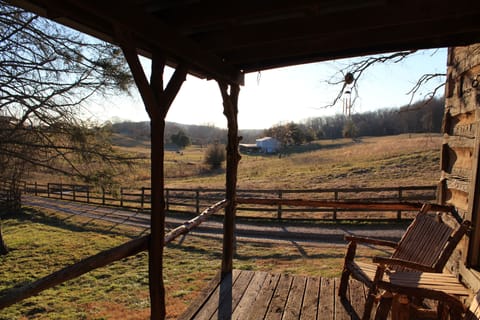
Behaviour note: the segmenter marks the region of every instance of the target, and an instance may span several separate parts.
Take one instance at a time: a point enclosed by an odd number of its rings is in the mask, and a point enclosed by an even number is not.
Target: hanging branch
[[[341,69],[330,79],[326,81],[327,84],[335,86],[341,86],[332,102],[324,107],[331,107],[337,104],[342,97],[346,88],[348,86],[353,93],[352,106],[359,96],[358,91],[358,86],[365,72],[373,66],[380,63],[398,63],[406,59],[413,54],[417,52],[417,50],[409,50],[377,56],[366,57],[352,63]],[[420,89],[432,81],[441,77],[445,77],[445,73],[430,73],[421,76],[407,93],[410,97],[409,105],[412,103],[414,98],[418,95]],[[436,86],[425,95],[426,99],[424,104],[430,102],[444,85],[444,81],[442,83]],[[351,81],[346,81],[348,77]]]
[[[411,96],[409,103],[409,105],[411,105],[415,96],[421,88],[423,86],[433,80],[438,78],[439,77],[444,77],[447,75],[444,73],[434,73],[430,74],[425,74],[420,77],[415,84],[411,90],[406,93]],[[435,96],[438,91],[445,86],[445,82],[442,82],[434,88],[428,92],[425,96],[426,98],[423,104],[421,105],[425,105],[429,103]]]
[[[354,97],[354,102],[358,94],[357,85],[363,74],[367,70],[374,65],[380,63],[390,62],[397,63],[403,60],[410,55],[416,52],[416,50],[406,51],[398,52],[386,55],[366,57],[365,58],[350,64],[346,67],[341,69],[338,73],[340,73],[342,77],[336,81],[332,79],[337,77],[334,75],[331,79],[327,80],[327,84],[337,86],[342,85],[341,89],[339,90],[337,95],[334,99],[332,103],[325,107],[331,107],[335,105],[341,98],[347,85],[350,85],[356,93]],[[346,81],[351,74],[351,81]]]

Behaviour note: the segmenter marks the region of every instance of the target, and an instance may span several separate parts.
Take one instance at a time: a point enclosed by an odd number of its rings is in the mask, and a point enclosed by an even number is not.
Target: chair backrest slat
[[[395,251],[392,255],[392,258],[396,258],[406,260],[435,268],[439,258],[442,254],[452,237],[453,228],[433,217],[422,212],[420,212],[409,227],[400,241]],[[405,270],[403,267],[392,268],[398,271]]]

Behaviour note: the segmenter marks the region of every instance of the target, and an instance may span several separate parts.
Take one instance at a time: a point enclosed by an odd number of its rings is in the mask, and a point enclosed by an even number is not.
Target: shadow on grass
[[[239,255],[235,256],[236,259],[242,261],[249,261],[253,259],[256,260],[268,260],[289,261],[293,261],[301,259],[306,257],[300,254],[296,255],[289,255],[287,256],[283,254],[271,254],[269,255],[266,254],[262,255]],[[341,258],[345,257],[343,252],[333,254],[331,253],[326,254],[324,253],[320,253],[306,256],[311,259],[324,259]]]
[[[74,221],[74,217],[66,215],[62,218],[55,213],[50,213],[28,207],[25,207],[14,213],[6,213],[2,215],[2,219],[6,220],[9,219],[14,219],[21,222],[28,221],[47,225],[75,232],[94,232],[108,235],[121,236],[126,236],[132,238],[136,238],[138,236],[133,236],[127,232],[120,230],[114,230],[115,226],[120,226],[122,225],[116,222],[114,227],[110,223],[104,222],[106,225],[99,225],[95,220],[97,219],[90,219],[85,222],[78,222]]]
[[[174,243],[172,242],[167,245],[170,248],[180,250],[191,253],[195,254],[204,255],[208,255],[213,258],[218,259],[222,258],[222,254],[221,250],[216,250],[216,248],[206,247],[207,248],[202,248],[195,246],[189,245],[185,245],[181,243]]]
[[[357,139],[352,139],[348,140],[342,139],[333,140],[336,142],[331,144],[325,143],[314,142],[296,146],[288,146],[282,153],[289,155],[290,154],[296,154],[309,152],[316,151],[321,149],[324,150],[328,150],[342,148],[354,145],[360,143],[364,142],[359,138]]]
[[[310,143],[302,145],[292,146],[290,146],[286,147],[283,153],[290,154],[295,154],[308,152],[327,149],[333,149],[345,147],[354,144],[354,141],[350,141],[348,142],[340,142],[329,144]]]
[[[298,254],[291,254],[285,255],[287,254],[281,252],[277,253],[269,253],[263,252],[259,254],[236,254],[234,258],[240,261],[261,260],[268,260],[289,261],[293,261],[306,258],[311,259],[320,259],[343,258],[344,254],[343,250],[336,250],[339,252],[332,252],[308,254],[302,247]]]
[[[293,145],[283,148],[280,152],[276,153],[265,153],[257,152],[259,153],[245,152],[241,152],[242,154],[250,156],[250,157],[267,158],[283,157],[295,154],[299,154],[321,150],[326,150],[342,148],[354,145],[358,143],[363,143],[362,139],[353,139],[349,140],[337,139],[336,138],[335,143],[323,143],[318,141],[314,142],[307,143],[299,145]]]

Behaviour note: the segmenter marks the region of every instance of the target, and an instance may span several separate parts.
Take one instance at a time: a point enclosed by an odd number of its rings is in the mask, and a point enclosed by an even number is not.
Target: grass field
[[[3,220],[4,237],[11,250],[7,256],[0,257],[0,290],[28,283],[91,255],[120,244],[140,235],[144,231],[125,227],[117,227],[113,230],[110,225],[98,223],[85,218],[74,218],[51,212],[42,212],[26,209],[20,214],[6,216]],[[148,270],[148,256],[145,252],[96,270],[0,311],[0,320],[21,319],[149,319]],[[167,294],[167,310],[169,319],[174,319],[185,310],[188,304],[220,269],[221,249],[221,240],[189,235],[167,246],[165,253],[165,283]],[[255,270],[335,277],[340,275],[345,247],[337,245],[314,245],[285,242],[280,243],[261,243],[238,241],[234,265],[235,269]],[[371,248],[361,248],[358,255],[365,257],[385,253]]]
[[[439,180],[440,135],[402,135],[393,137],[363,138],[357,141],[347,140],[321,141],[289,149],[283,156],[243,155],[240,164],[238,185],[242,188],[287,188],[354,187],[420,185],[433,185]],[[0,258],[0,290],[25,284],[100,251],[120,244],[140,235],[144,231],[125,227],[116,227],[80,218],[74,218],[51,212],[38,212],[27,208],[20,214],[3,216],[2,220],[4,237],[12,252]],[[149,319],[147,253],[141,253],[90,273],[0,311],[0,319]],[[169,319],[176,318],[220,268],[221,240],[190,235],[166,247],[165,278]],[[337,245],[311,245],[292,243],[272,244],[243,242],[239,241],[234,267],[238,269],[260,270],[332,277],[339,276],[345,248]],[[190,146],[182,153],[166,152],[167,187],[224,187],[224,169],[210,173],[202,163],[204,149]],[[148,160],[144,160],[135,169],[124,175],[123,184],[128,183],[133,186],[149,186]],[[132,145],[121,150],[148,157],[148,146]],[[384,253],[374,249],[362,248],[359,253],[363,257]],[[56,178],[37,176],[52,181]]]
[[[439,164],[442,136],[438,134],[404,134],[404,135],[380,137],[367,137],[356,139],[319,140],[305,145],[288,147],[282,155],[251,155],[243,154],[239,166],[238,187],[245,189],[253,188],[274,189],[307,189],[327,187],[362,187],[412,185],[432,185],[437,183],[440,177]],[[205,149],[200,146],[189,146],[180,153],[173,151],[165,151],[165,174],[167,187],[187,187],[222,188],[225,184],[225,170],[210,171],[203,162]],[[145,158],[131,169],[123,173],[120,181],[120,185],[135,187],[149,186],[150,180],[149,145],[125,143],[118,150]],[[42,176],[40,179],[45,181],[53,178]]]
[[[288,147],[282,155],[254,155],[242,154],[238,174],[238,187],[245,189],[253,188],[272,189],[309,189],[327,187],[362,187],[414,185],[432,185],[437,183],[440,177],[439,165],[442,136],[438,134],[404,134],[404,135],[380,137],[367,137],[356,139],[319,140],[305,145]],[[205,146],[190,146],[181,152],[165,151],[165,182],[167,187],[208,188],[223,188],[225,184],[225,168],[212,171],[204,163]],[[149,145],[140,142],[135,146],[130,140],[116,147],[122,152],[142,158],[133,167],[123,170],[117,178],[119,185],[133,188],[148,187],[150,183]],[[27,180],[41,183],[54,182],[72,183],[70,179],[38,171]]]

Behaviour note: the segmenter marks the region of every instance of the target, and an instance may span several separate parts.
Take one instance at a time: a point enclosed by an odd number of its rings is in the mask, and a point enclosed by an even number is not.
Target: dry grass
[[[404,135],[381,137],[367,137],[356,140],[346,139],[316,141],[307,145],[291,147],[282,155],[243,155],[239,165],[238,182],[239,188],[276,189],[309,189],[327,187],[365,187],[384,186],[435,185],[440,177],[439,166],[440,150],[442,138],[440,134],[404,134]],[[223,188],[225,184],[225,170],[209,171],[203,162],[205,149],[199,146],[190,146],[181,152],[165,151],[165,175],[167,187],[204,188]],[[124,144],[117,147],[122,151],[142,158],[133,168],[122,173],[118,180],[120,185],[133,188],[148,187],[150,183],[150,175],[149,146],[142,143],[135,145]],[[40,182],[58,182],[69,183],[68,178],[36,173],[30,180],[36,180]]]
[[[239,165],[238,186],[245,189],[253,188],[274,189],[278,188],[291,189],[309,189],[327,187],[363,187],[386,186],[415,185],[431,185],[436,183],[440,176],[439,169],[439,161],[441,142],[441,135],[423,135],[418,134],[383,137],[362,138],[358,141],[353,141],[349,139],[321,141],[317,141],[306,146],[298,147],[281,156],[275,155],[243,155]],[[167,187],[224,187],[224,171],[182,178],[167,178]]]

